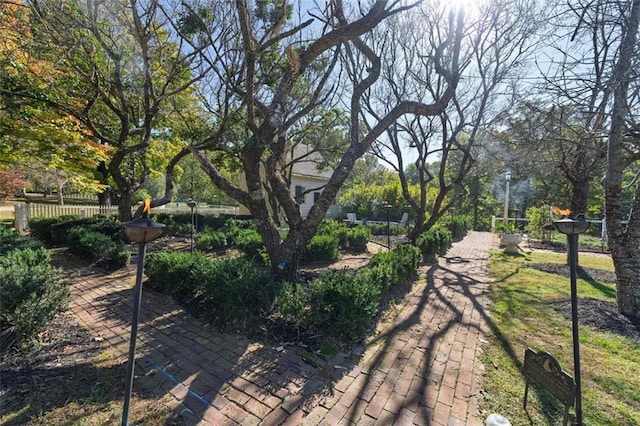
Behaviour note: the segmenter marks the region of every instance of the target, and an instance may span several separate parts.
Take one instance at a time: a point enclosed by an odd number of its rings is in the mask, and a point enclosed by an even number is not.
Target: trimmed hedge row
[[[191,212],[179,213],[168,213],[157,210],[152,210],[150,216],[154,221],[165,224],[165,231],[166,235],[187,235],[191,232],[192,218]],[[204,214],[194,214],[196,230],[200,232],[208,228],[216,230],[222,227],[230,216],[224,215]]]
[[[468,222],[464,216],[457,215],[450,218],[444,218],[438,223],[428,230],[422,233],[416,240],[416,244],[420,249],[424,257],[432,257],[438,254],[443,255],[451,245],[452,241],[459,241],[466,235],[468,227]]]
[[[2,337],[0,345],[4,350],[15,344],[22,346],[27,346],[36,340],[38,335],[50,322],[57,313],[65,310],[68,300],[68,285],[60,279],[59,270],[52,267],[50,254],[39,241],[25,237],[4,227],[0,227],[0,237],[2,249],[0,253],[0,323],[2,323]]]
[[[0,225],[0,256],[14,250],[29,249],[37,249],[43,246],[39,240],[27,237],[17,232],[12,231],[10,228],[4,225]]]
[[[396,224],[390,224],[388,228],[386,223],[367,223],[365,227],[370,229],[371,234],[376,235],[388,235],[386,234],[395,235],[402,235],[407,233],[407,228]]]
[[[35,218],[30,221],[30,232],[32,236],[49,245],[68,245],[69,232],[72,228],[79,227],[83,227],[90,231],[99,233],[107,236],[114,241],[120,239],[121,223],[108,216],[99,215],[89,218],[80,218],[77,216],[62,216],[58,218]]]
[[[195,239],[195,246],[197,250],[202,251],[214,251],[222,249],[227,246],[227,237],[223,232],[219,231],[215,231],[207,227],[203,232],[197,235]]]
[[[451,244],[452,240],[452,233],[448,228],[439,224],[437,224],[423,233],[416,239],[416,244],[425,257],[434,256],[437,254],[444,254]]]
[[[247,257],[256,260],[268,261],[263,239],[257,230],[254,221],[230,219],[218,230],[207,228],[201,233],[196,236],[196,248],[201,251],[214,251],[227,247],[234,246],[244,253]],[[370,239],[371,233],[369,229],[365,227],[349,228],[331,218],[323,221],[317,234],[307,244],[303,258],[309,260],[336,260],[339,256],[339,247],[346,248],[360,253],[366,251],[367,244]]]
[[[458,241],[462,239],[466,235],[469,225],[469,224],[465,216],[459,215],[454,216],[449,218],[444,218],[440,221],[445,227],[451,231],[453,241]]]
[[[368,266],[356,271],[328,271],[310,282],[308,289],[299,284],[283,283],[274,305],[281,315],[290,320],[305,326],[319,329],[331,336],[352,339],[360,339],[366,336],[378,311],[382,296],[391,286],[399,285],[407,281],[417,268],[421,257],[419,250],[414,246],[402,245],[389,252],[376,255]]]
[[[129,263],[131,255],[125,244],[121,241],[115,241],[111,238],[99,232],[90,230],[90,228],[78,226],[69,229],[67,237],[67,243],[71,251],[78,255],[84,255],[88,254],[101,265],[106,267],[117,268],[127,265]]]
[[[354,272],[338,271],[327,271],[308,285],[276,282],[268,271],[257,267],[245,258],[228,258],[211,260],[201,253],[171,252],[154,253],[148,256],[145,269],[151,288],[170,295],[179,302],[198,307],[201,318],[222,328],[242,326],[249,321],[258,320],[275,311],[290,321],[319,330],[331,336],[359,340],[367,334],[378,311],[382,296],[391,287],[406,282],[416,270],[421,258],[419,250],[414,246],[402,245],[392,251],[375,256],[369,266]]]
[[[153,289],[169,294],[182,303],[189,301],[196,302],[202,319],[223,328],[240,325],[269,311],[279,286],[272,278],[269,272],[255,267],[254,263],[242,258],[226,258],[210,260],[202,253],[168,252],[149,254],[145,266],[145,272]]]
[[[66,245],[75,253],[79,255],[85,255],[89,254],[90,258],[105,267],[117,268],[128,264],[130,259],[130,253],[121,239],[121,223],[107,216],[98,215],[90,218],[79,218],[75,216],[66,216],[58,218],[34,218],[30,223],[31,235],[37,238],[44,243],[54,245]]]
[[[337,240],[339,247],[357,252],[365,252],[369,241],[371,237],[371,230],[367,227],[358,227],[350,228],[342,223],[332,219],[325,219],[321,224],[316,235],[327,235],[334,236]]]
[[[334,260],[338,259],[340,254],[338,240],[337,236],[333,235],[315,235],[307,245],[303,257],[306,260]]]

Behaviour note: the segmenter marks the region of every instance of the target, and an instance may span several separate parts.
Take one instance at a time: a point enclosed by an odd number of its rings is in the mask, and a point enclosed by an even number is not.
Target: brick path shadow
[[[480,331],[480,323],[472,320],[470,313],[464,311],[465,307],[451,301],[460,295],[470,300],[483,295],[482,290],[473,294],[469,287],[478,284],[474,279],[459,283],[460,274],[451,279],[442,275],[452,272],[435,263],[425,272],[426,284],[419,293],[413,294],[420,299],[410,314],[395,322],[390,330],[378,336],[373,343],[379,342],[381,346],[369,364],[373,374],[368,375],[363,385],[363,391],[355,402],[349,420],[355,423],[359,421],[360,406],[372,401],[367,391],[376,380],[376,371],[385,370],[383,363],[397,352],[396,360],[390,369],[391,377],[388,384],[395,382],[394,390],[388,389],[391,401],[389,413],[396,415],[395,419],[402,423],[410,421],[420,424],[431,424],[435,422],[449,424],[450,418],[456,416],[461,423],[467,422],[467,412],[451,412],[455,404],[461,405],[463,401],[456,401],[456,394],[468,403],[472,396],[473,382],[470,375],[476,353],[465,353],[464,342],[468,334],[477,335]],[[458,335],[456,327],[467,327],[467,333]],[[377,415],[374,410],[367,408],[363,412]],[[442,280],[442,285],[436,285],[436,280]],[[403,357],[402,349],[407,351]],[[398,346],[403,347],[397,353]]]
[[[489,319],[486,312],[488,278],[486,268],[490,248],[496,246],[492,234],[471,232],[462,242],[456,243],[448,255],[437,263],[420,269],[420,279],[405,299],[398,317],[370,341],[358,366],[335,384],[333,395],[323,401],[310,415],[314,420],[320,418],[327,424],[396,424],[443,425],[480,425],[477,408],[480,396],[482,367],[477,355],[481,350],[481,345]]]

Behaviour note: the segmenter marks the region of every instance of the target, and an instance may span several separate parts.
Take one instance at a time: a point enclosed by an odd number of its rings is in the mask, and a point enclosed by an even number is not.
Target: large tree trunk
[[[131,206],[132,204],[132,194],[127,191],[122,191],[118,200],[118,209],[119,217],[121,222],[126,222],[132,220]]]
[[[99,193],[98,194],[98,205],[101,206],[110,206],[111,204],[111,197],[110,190],[111,189],[107,188],[106,189]]]
[[[580,179],[582,180],[572,181],[572,188],[570,210],[575,214],[582,213],[586,213],[588,205],[589,193],[589,179]]]
[[[640,318],[640,250],[638,250],[639,243],[638,238],[625,238],[622,244],[610,240],[609,245],[617,277],[617,301],[620,312]],[[638,229],[635,234],[638,235]]]
[[[624,137],[629,85],[640,16],[640,0],[635,0],[632,5],[621,44],[617,62],[614,68],[614,100],[611,113],[611,125],[609,134],[607,154],[607,169],[604,181],[606,222],[609,239],[609,245],[615,268],[617,279],[617,300],[620,311],[625,314],[640,317],[640,184],[636,189],[628,224],[624,227],[622,220],[621,198],[622,194],[622,182],[625,160]]]
[[[105,188],[102,192],[98,193],[98,206],[111,206],[111,191],[108,180],[109,172],[108,168],[104,161],[98,164],[96,169],[97,175],[101,184],[105,185]]]

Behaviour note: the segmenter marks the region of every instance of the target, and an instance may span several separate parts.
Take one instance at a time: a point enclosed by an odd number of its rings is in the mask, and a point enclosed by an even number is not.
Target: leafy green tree
[[[355,212],[359,218],[382,219],[386,217],[387,212],[384,206],[386,205],[391,206],[388,212],[390,217],[394,220],[398,220],[404,212],[405,208],[400,181],[397,179],[387,181],[385,184],[371,184],[359,183],[344,191],[339,198],[340,202],[349,211]],[[411,190],[418,192],[418,187],[414,186]]]
[[[511,150],[513,161],[527,175],[535,178],[544,188],[545,199],[552,203],[558,204],[565,200],[567,204],[561,207],[577,212],[585,212],[594,211],[590,206],[593,184],[597,189],[604,170],[603,158],[606,146],[603,139],[590,137],[583,126],[585,117],[583,111],[576,111],[574,107],[551,106],[539,101],[529,101],[514,108],[501,124],[501,131],[495,136],[506,145],[513,145]],[[601,201],[595,204],[602,206]]]
[[[383,185],[390,180],[397,179],[397,176],[389,169],[383,166],[375,155],[367,153],[355,162],[352,170],[344,185],[343,189],[347,190],[356,185]]]
[[[166,147],[172,143],[178,143],[177,149],[187,144],[177,140],[171,140],[164,130],[170,127],[178,110],[191,100],[191,88],[196,79],[191,72],[191,62],[195,53],[185,53],[168,24],[158,1],[142,2],[126,0],[88,4],[58,0],[45,1],[26,2],[30,9],[33,38],[23,49],[51,62],[52,66],[46,76],[31,75],[37,80],[44,78],[47,85],[46,90],[35,91],[28,87],[23,90],[4,91],[5,96],[28,103],[40,103],[53,111],[71,116],[80,123],[89,138],[109,149],[109,156],[97,167],[102,185],[114,185],[121,220],[130,220],[133,194],[138,191],[152,171],[152,163],[159,153],[176,151]]]
[[[64,111],[51,110],[43,99],[58,88],[52,82],[64,82],[68,74],[55,68],[55,61],[34,43],[29,10],[24,4],[6,3],[0,11],[0,31],[2,38],[0,45],[0,126],[3,130],[0,136],[0,168],[19,170],[29,179],[35,176],[54,183],[58,190],[58,195],[61,201],[63,188],[72,187],[77,190],[98,191],[102,188],[95,175],[97,163],[106,159],[109,148],[95,143],[91,136],[76,118]]]

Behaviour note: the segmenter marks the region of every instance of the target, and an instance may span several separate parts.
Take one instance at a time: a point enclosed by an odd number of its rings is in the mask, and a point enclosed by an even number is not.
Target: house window
[[[321,192],[314,192],[314,203],[316,203],[320,197]]]
[[[300,204],[304,204],[305,200],[304,201],[304,196],[305,188],[301,186],[297,185],[295,187],[295,199],[296,203]]]

